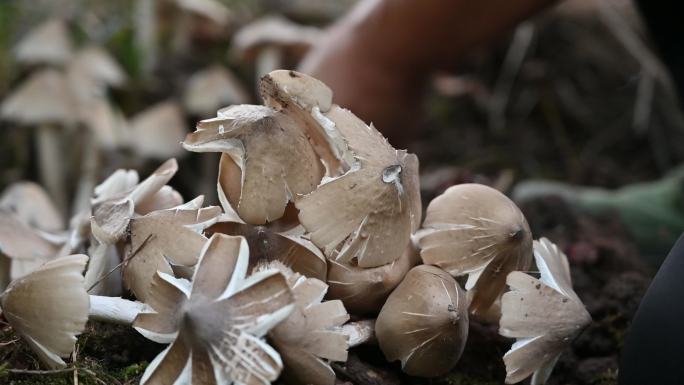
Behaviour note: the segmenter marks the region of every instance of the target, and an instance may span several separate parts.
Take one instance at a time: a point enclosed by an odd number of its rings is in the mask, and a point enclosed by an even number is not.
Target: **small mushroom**
[[[294,63],[302,58],[309,48],[318,42],[322,35],[322,31],[318,28],[296,24],[284,18],[277,16],[267,16],[248,24],[239,30],[233,38],[231,46],[231,55],[243,62],[255,61],[257,79],[283,66],[285,57],[293,58]]]
[[[47,64],[58,65],[65,64],[70,58],[72,54],[72,44],[67,27],[64,21],[60,19],[51,19],[40,25],[34,29],[25,37],[20,41],[14,49],[14,54],[18,62],[28,64]]]
[[[251,224],[262,224],[273,221],[283,216],[288,202],[296,200],[299,195],[311,192],[322,178],[322,168],[306,137],[293,119],[268,107],[251,105],[237,105],[220,110],[217,117],[201,121],[198,125],[196,131],[188,135],[183,144],[184,149],[197,152],[222,152],[219,174],[218,187],[219,198],[226,212],[235,210],[244,221]]]
[[[272,328],[287,317],[294,309],[294,298],[284,276],[275,270],[263,271],[246,278],[249,255],[247,244],[243,238],[214,234],[202,250],[191,284],[158,272],[153,279],[150,304],[155,313],[141,313],[134,322],[134,327],[143,334],[158,342],[171,342],[170,346],[157,356],[146,369],[140,384],[170,384],[181,378],[185,383],[200,384],[222,384],[226,383],[259,384],[268,385],[278,377],[282,368],[282,361],[277,352],[261,339]]]
[[[131,135],[131,146],[136,153],[144,157],[159,159],[175,156],[183,155],[180,144],[184,137],[186,132],[186,127],[184,118],[181,107],[175,101],[164,101],[148,108],[132,117],[130,121]]]
[[[544,237],[534,243],[534,257],[541,276],[537,279],[524,273],[515,271],[508,274],[507,283],[512,290],[502,296],[502,316],[500,322],[500,334],[507,337],[516,338],[516,342],[504,356],[507,374],[506,379],[507,384],[517,383],[532,375],[531,385],[540,385],[546,382],[563,350],[569,346],[572,342],[591,321],[591,316],[573,289],[567,257],[557,246]]]
[[[76,336],[84,330],[89,310],[89,298],[84,288],[82,272],[88,260],[86,255],[71,255],[50,261],[32,273],[11,283],[0,297],[0,303],[4,316],[17,334],[25,340],[42,361],[50,368],[66,367],[62,357],[68,357],[73,351],[76,341]]]
[[[391,294],[379,314],[375,326],[378,343],[388,361],[401,360],[403,371],[410,375],[425,377],[435,377],[445,374],[456,365],[464,349],[468,333],[468,316],[466,295],[452,276],[435,266],[421,265],[410,270],[404,279]]]
[[[217,223],[206,229],[208,235],[219,233],[237,236],[244,236],[250,248],[250,271],[259,265],[268,262],[277,261],[295,272],[310,278],[315,278],[325,282],[327,274],[327,264],[325,256],[318,248],[300,234],[297,230],[282,232],[268,226],[258,226],[246,224],[238,218],[234,218],[224,215]]]
[[[419,262],[420,258],[414,246],[410,245],[400,258],[388,264],[372,268],[362,268],[352,263],[344,263],[332,260],[329,261],[327,282],[329,286],[327,297],[331,299],[340,299],[351,314],[358,315],[372,315],[378,313],[389,295],[402,280],[408,271]]]
[[[285,275],[296,300],[294,310],[286,319],[271,330],[269,334],[269,340],[282,357],[284,365],[283,379],[290,384],[334,385],[336,376],[328,361],[346,361],[349,339],[340,327],[349,319],[349,315],[340,300],[322,301],[328,288],[324,282],[314,278],[307,278],[291,270],[279,262],[272,262],[263,266],[274,268]]]
[[[470,307],[471,313],[485,312],[505,290],[506,275],[513,270],[528,270],[532,259],[532,238],[529,226],[521,211],[510,199],[495,189],[480,184],[462,184],[451,187],[431,202],[428,207],[423,227],[416,235],[422,259],[424,263],[438,266],[454,276],[469,275],[464,289],[473,291]]]
[[[226,68],[217,64],[197,72],[190,77],[187,82],[184,93],[184,105],[188,112],[195,115],[204,116],[212,114],[223,106],[237,104],[243,104],[249,102],[249,96],[239,80]]]
[[[39,185],[35,183],[26,181],[11,184],[0,196],[0,210],[4,210],[12,213],[15,217],[28,226],[38,230],[49,232],[58,232],[64,230],[64,220],[45,190]]]
[[[117,62],[107,51],[100,47],[95,45],[91,45],[78,50],[70,62],[68,69],[69,75],[77,75],[85,77],[92,80],[101,88],[107,86],[111,86],[115,87],[123,85],[126,80],[126,74]]]

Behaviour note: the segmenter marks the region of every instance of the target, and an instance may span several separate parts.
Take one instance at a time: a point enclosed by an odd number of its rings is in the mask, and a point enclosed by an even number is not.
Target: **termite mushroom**
[[[532,238],[530,228],[520,209],[506,196],[493,188],[477,184],[462,184],[451,187],[431,202],[428,206],[423,227],[416,235],[422,259],[424,263],[438,266],[454,276],[469,275],[464,289],[472,292],[472,298],[469,311],[475,315],[486,312],[504,291],[506,286],[506,277],[509,272],[517,270],[528,270],[532,260]]]

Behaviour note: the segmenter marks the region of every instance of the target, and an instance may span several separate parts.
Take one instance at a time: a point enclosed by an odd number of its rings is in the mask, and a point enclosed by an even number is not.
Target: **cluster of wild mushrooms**
[[[572,288],[567,257],[548,239],[533,241],[528,224],[517,206],[500,192],[482,185],[466,184],[451,187],[430,203],[422,223],[417,156],[392,147],[373,126],[369,126],[349,111],[333,103],[331,90],[319,81],[299,72],[278,70],[265,75],[259,86],[264,105],[235,105],[219,110],[216,117],[201,121],[182,144],[188,151],[221,153],[217,185],[221,207],[203,207],[202,195],[187,202],[168,183],[178,168],[172,158],[141,182],[135,170],[118,170],[93,190],[91,207],[73,218],[69,230],[61,229],[59,215],[44,192],[36,185],[26,183],[13,186],[0,199],[0,285],[10,282],[0,298],[3,316],[49,368],[65,366],[64,358],[69,356],[88,319],[130,325],[152,341],[169,344],[146,368],[140,384],[268,384],[281,376],[290,384],[335,384],[331,361],[346,361],[349,347],[375,340],[389,362],[399,360],[408,375],[435,377],[449,372],[458,362],[467,339],[470,318],[499,325],[501,335],[517,339],[504,358],[508,383],[519,382],[531,375],[533,384],[544,384],[562,351],[592,319]],[[527,275],[534,259],[540,278]],[[121,299],[125,289],[138,300]]]

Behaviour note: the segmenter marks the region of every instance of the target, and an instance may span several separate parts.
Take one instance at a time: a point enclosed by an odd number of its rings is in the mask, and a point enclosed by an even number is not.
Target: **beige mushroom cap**
[[[0,114],[3,118],[15,120],[25,124],[42,124],[46,123],[63,124],[72,124],[78,119],[78,112],[70,91],[65,76],[59,71],[52,69],[45,69],[34,73],[26,80],[8,97],[3,101],[0,107]]]
[[[86,255],[70,255],[50,261],[32,273],[11,283],[0,297],[0,303],[4,316],[18,335],[23,338],[46,365],[51,368],[66,367],[61,357],[68,357],[73,351],[76,341],[76,336],[82,332],[88,319],[89,307],[89,297],[84,288],[82,272],[88,260]]]
[[[201,121],[198,125],[196,131],[188,135],[183,145],[187,150],[199,152],[222,152],[218,183],[219,197],[226,213],[235,210],[244,221],[251,224],[262,224],[273,221],[283,216],[288,202],[297,200],[298,196],[312,191],[321,179],[323,173],[318,158],[309,144],[306,137],[292,118],[264,106],[246,105],[238,105],[219,110],[218,117]]]
[[[466,295],[455,280],[449,274],[434,266],[421,265],[412,269],[389,297],[376,320],[376,335],[381,349],[388,361],[401,360],[403,371],[411,375],[425,377],[433,377],[445,374],[456,365],[464,349],[468,333],[468,316]]]
[[[275,47],[294,52],[297,56],[302,55],[312,46],[318,42],[322,36],[322,31],[318,28],[296,24],[280,16],[268,16],[257,20],[245,26],[237,32],[233,38],[231,46],[232,54],[245,60],[253,60],[259,50],[266,47]]]
[[[72,44],[67,27],[64,21],[59,19],[51,19],[32,30],[29,34],[20,41],[13,51],[18,62],[29,64],[54,64],[58,65],[66,63],[72,55]]]
[[[389,295],[402,280],[408,271],[421,261],[417,251],[411,244],[400,258],[388,264],[373,268],[362,268],[355,265],[329,260],[327,283],[329,287],[327,295],[329,299],[340,299],[351,314],[358,315],[372,315],[378,313]]]
[[[180,144],[185,136],[187,130],[185,121],[181,107],[176,102],[170,101],[165,101],[152,106],[134,116],[130,121],[131,135],[131,146],[139,155],[152,158],[165,158],[173,156],[179,156],[184,154]]]
[[[77,71],[83,76],[87,76],[100,83],[107,86],[121,86],[126,80],[126,75],[119,63],[103,48],[95,45],[91,45],[77,51],[70,63],[70,67]]]
[[[237,383],[257,385],[268,385],[278,377],[282,368],[282,361],[277,352],[261,339],[267,332],[291,313],[294,307],[294,298],[284,276],[275,270],[263,271],[246,278],[249,253],[247,245],[243,238],[214,234],[202,250],[191,286],[162,272],[154,276],[149,304],[156,312],[139,314],[134,323],[134,327],[143,334],[160,342],[172,342],[170,346],[156,357],[147,368],[141,380],[141,384],[175,383],[177,379],[184,378],[186,383],[201,384],[220,384]]]
[[[328,361],[346,361],[349,344],[348,336],[343,333],[340,328],[350,318],[341,301],[337,300],[329,301],[322,301],[328,288],[324,282],[314,278],[307,278],[297,273],[293,273],[290,269],[278,262],[265,265],[276,268],[286,276],[295,298],[295,309],[285,320],[272,329],[269,334],[270,340],[282,357],[284,364],[283,377],[288,384],[334,385],[336,376]]]
[[[455,276],[469,274],[465,289],[474,291],[470,311],[474,313],[486,311],[505,289],[505,281],[508,273],[515,270],[528,270],[532,259],[532,238],[528,223],[517,206],[507,197],[493,188],[477,184],[461,184],[449,188],[429,204],[423,226],[416,236],[424,263],[438,266]]]
[[[187,11],[192,12],[210,20],[221,26],[227,25],[232,14],[229,8],[227,7],[219,1],[215,0],[175,0],[175,3],[181,8]]]
[[[573,290],[567,258],[557,246],[544,237],[534,243],[534,257],[541,276],[537,279],[521,272],[511,272],[507,278],[507,283],[512,289],[502,296],[502,314],[499,331],[501,335],[518,339],[504,356],[507,374],[506,379],[507,384],[517,383],[532,375],[532,385],[545,384],[563,350],[568,347],[577,336],[591,321],[591,317],[578,296]]]
[[[188,79],[184,94],[184,103],[185,107],[190,113],[203,116],[212,114],[223,106],[237,104],[243,104],[249,102],[249,95],[240,82],[228,69],[220,65],[213,65],[194,74]]]
[[[34,182],[23,181],[12,184],[4,191],[0,197],[0,209],[8,211],[14,214],[17,218],[30,227],[43,231],[54,232],[60,231],[64,229],[64,220],[45,190],[39,185]]]

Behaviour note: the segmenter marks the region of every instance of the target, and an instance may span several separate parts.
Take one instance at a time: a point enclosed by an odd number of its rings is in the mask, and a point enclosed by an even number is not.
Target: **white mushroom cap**
[[[240,82],[229,70],[220,65],[213,65],[194,74],[188,79],[184,94],[184,103],[185,107],[190,113],[203,116],[212,114],[223,106],[235,104],[243,104],[249,102],[249,95]]]
[[[502,314],[499,331],[501,335],[518,339],[504,356],[507,374],[506,379],[507,384],[517,383],[532,375],[531,385],[540,385],[546,382],[561,353],[591,321],[591,317],[572,287],[569,266],[566,255],[557,246],[544,237],[534,243],[534,257],[541,276],[537,279],[521,272],[513,272],[508,275],[507,283],[512,289],[502,296]]]
[[[72,52],[72,44],[67,27],[63,20],[57,19],[51,19],[32,30],[28,35],[21,40],[15,48],[14,54],[18,62],[29,64],[63,64],[67,62],[71,56]]]
[[[468,334],[468,316],[466,295],[455,280],[449,274],[434,266],[421,265],[412,269],[389,297],[378,316],[375,326],[378,342],[386,358],[391,361],[401,360],[403,371],[413,376],[432,377],[443,375],[453,368],[462,354]]]
[[[175,0],[175,3],[181,8],[187,11],[192,12],[210,20],[221,26],[225,26],[229,22],[231,15],[231,10],[219,1],[215,0]]]
[[[25,124],[42,124],[46,123],[63,124],[71,124],[77,120],[78,115],[75,103],[70,92],[65,76],[59,71],[52,69],[46,69],[34,73],[26,80],[9,96],[3,101],[0,110],[0,114],[3,118],[15,120]]]
[[[77,335],[82,332],[88,319],[89,305],[89,297],[84,288],[82,272],[88,260],[86,255],[71,255],[48,262],[33,273],[12,282],[0,297],[0,303],[4,316],[18,335],[23,338],[46,365],[52,368],[57,368],[66,366],[61,357],[68,357],[73,351]]]
[[[56,232],[64,229],[64,220],[45,190],[39,185],[34,182],[23,181],[12,184],[4,191],[0,197],[0,209],[8,211],[25,224],[35,229],[50,232]]]
[[[505,195],[490,187],[477,184],[461,184],[449,188],[429,204],[422,229],[416,235],[424,263],[438,266],[455,276],[469,274],[465,289],[474,291],[469,310],[473,313],[486,311],[505,289],[505,281],[508,273],[515,270],[528,270],[532,259],[532,238],[528,223],[519,208]]]
[[[261,339],[267,332],[291,313],[294,307],[294,298],[284,276],[275,270],[263,271],[246,278],[249,253],[247,245],[243,238],[214,234],[203,249],[190,286],[166,274],[158,273],[154,278],[149,303],[156,313],[141,313],[135,321],[133,326],[143,334],[157,341],[166,342],[173,341],[170,346],[156,357],[147,368],[141,380],[141,384],[173,383],[180,378],[186,383],[201,384],[226,384],[235,382],[245,384],[268,385],[278,377],[282,368],[282,361],[277,352]]]
[[[324,282],[314,278],[307,278],[276,262],[265,266],[275,267],[286,276],[295,298],[295,309],[285,320],[272,329],[269,334],[270,340],[282,357],[284,364],[283,377],[288,384],[334,385],[336,376],[328,361],[346,361],[349,344],[348,336],[344,334],[340,328],[350,318],[340,300],[322,301],[328,288]]]
[[[298,196],[312,191],[322,178],[323,170],[315,153],[295,120],[268,107],[249,105],[237,105],[220,110],[216,118],[204,120],[199,123],[196,131],[188,135],[183,144],[184,149],[199,152],[222,152],[218,183],[219,197],[226,213],[235,210],[245,222],[252,224],[262,224],[273,221],[283,216],[288,202],[297,200]]]
[[[256,56],[256,52],[265,47],[277,47],[303,54],[312,46],[318,42],[322,36],[322,31],[315,27],[305,26],[294,23],[280,16],[268,16],[257,20],[245,26],[238,31],[233,38],[231,46],[232,54],[245,60],[251,60]]]
[[[180,144],[186,133],[186,125],[181,107],[176,102],[170,101],[165,101],[148,108],[134,116],[130,121],[131,135],[131,146],[135,152],[144,157],[157,158],[165,158],[173,156],[179,156],[183,154]]]
[[[91,45],[77,51],[70,63],[69,67],[80,73],[81,75],[89,77],[102,84],[108,86],[121,86],[126,80],[126,74],[116,60],[103,48],[95,45]]]

